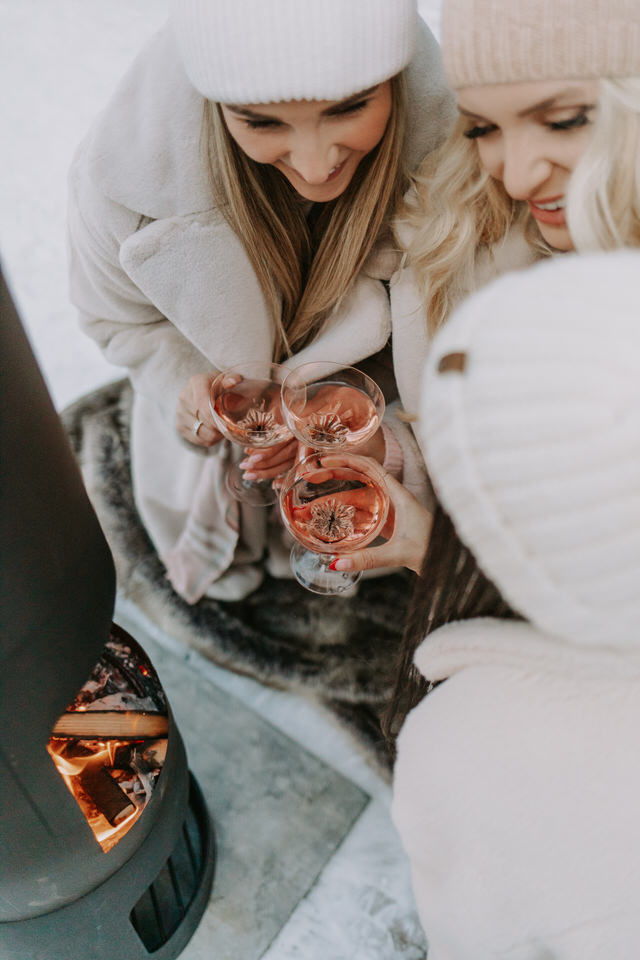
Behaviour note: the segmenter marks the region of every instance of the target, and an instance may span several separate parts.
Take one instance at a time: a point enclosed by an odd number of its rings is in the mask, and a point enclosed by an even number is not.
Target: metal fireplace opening
[[[189,771],[183,742],[157,673],[137,641],[112,621],[115,598],[115,571],[111,554],[84,487],[82,478],[0,271],[0,405],[4,413],[0,421],[0,608],[3,627],[0,637],[0,959],[10,960],[175,960],[197,927],[209,899],[215,863],[213,826],[198,786]]]
[[[112,635],[92,673],[55,725],[47,748],[57,769],[85,817],[103,851],[108,853],[136,822],[149,802],[165,762],[168,739],[167,701],[155,670],[139,645],[118,628],[112,628]]]

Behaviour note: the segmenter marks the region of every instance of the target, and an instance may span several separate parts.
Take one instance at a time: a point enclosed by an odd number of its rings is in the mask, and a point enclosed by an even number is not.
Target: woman
[[[640,336],[636,293],[640,251],[562,257],[501,278],[463,304],[434,340],[424,382],[421,428],[435,490],[451,521],[438,514],[412,625],[421,632],[406,637],[405,661],[414,657],[420,679],[430,692],[409,715],[400,732],[394,782],[393,816],[411,862],[415,896],[433,960],[593,960],[605,956],[622,960],[635,958],[640,934],[640,827],[636,808],[640,778],[636,757],[640,710]],[[416,688],[409,676],[401,686],[395,721],[400,721]]]
[[[141,53],[77,153],[70,175],[71,289],[85,330],[97,340],[111,361],[126,368],[134,386],[131,445],[134,492],[138,510],[177,591],[192,604],[204,594],[229,600],[244,597],[260,583],[267,533],[266,513],[233,501],[223,486],[228,457],[236,454],[214,429],[208,409],[208,389],[215,372],[244,360],[337,360],[352,365],[380,353],[390,338],[388,295],[380,279],[389,269],[373,253],[385,234],[403,183],[403,169],[413,167],[440,141],[449,120],[450,96],[441,79],[437,46],[409,0],[389,5],[385,0],[292,4],[283,0],[174,0],[168,25]],[[262,477],[278,473],[292,456],[291,445],[250,456],[247,472]],[[268,538],[270,571],[289,572],[278,530]],[[407,446],[405,464],[419,461]]]
[[[443,8],[443,59],[447,77],[458,97],[459,122],[443,146],[423,161],[399,235],[407,250],[407,264],[391,280],[394,361],[402,405],[411,418],[417,412],[419,376],[434,332],[445,322],[454,306],[493,277],[560,252],[601,250],[640,245],[640,4],[635,0],[558,0],[554,5],[541,0],[445,0]],[[336,569],[356,569],[401,564],[418,571],[432,520],[391,480],[392,494],[399,514],[389,543],[337,560]]]

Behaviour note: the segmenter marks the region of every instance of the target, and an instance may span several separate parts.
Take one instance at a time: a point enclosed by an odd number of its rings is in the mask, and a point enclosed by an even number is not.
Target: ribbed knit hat
[[[454,89],[477,85],[544,80],[640,76],[640,0],[444,0],[442,18],[442,46],[445,71],[448,81]]]
[[[479,565],[515,609],[545,631],[575,643],[618,648],[640,643],[640,314],[637,297],[640,252],[620,251],[606,254],[559,256],[520,273],[505,275],[462,304],[434,340],[423,382],[421,426],[428,468],[438,496]]]
[[[292,100],[338,100],[375,85],[399,72],[408,64],[413,52],[417,28],[416,0],[170,0],[170,18],[186,72],[196,89],[208,99],[225,103],[263,103]]]

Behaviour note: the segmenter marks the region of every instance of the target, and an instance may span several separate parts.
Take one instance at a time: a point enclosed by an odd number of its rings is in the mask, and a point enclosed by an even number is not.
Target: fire
[[[116,758],[119,750],[128,751],[139,744],[133,744],[129,741],[82,741],[51,738],[47,748],[66,785],[82,811],[97,841],[105,853],[112,849],[129,830],[141,815],[150,797],[150,793],[145,793],[133,800],[123,791],[121,812],[111,816],[112,823],[93,799],[83,783],[83,773],[104,771],[104,775],[111,777],[111,771],[116,769]],[[81,745],[88,754],[81,756],[64,756],[71,742],[74,746]],[[117,790],[117,780],[112,779]]]
[[[93,672],[53,727],[47,749],[67,787],[82,811],[97,841],[105,853],[112,849],[139,818],[150,799],[164,763],[168,741],[168,713],[166,699],[157,675],[143,651],[125,631],[113,624],[110,638]]]

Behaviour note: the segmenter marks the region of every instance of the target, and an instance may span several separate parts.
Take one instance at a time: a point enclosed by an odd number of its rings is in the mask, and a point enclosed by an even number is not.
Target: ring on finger
[[[204,425],[204,421],[199,418],[199,412],[200,411],[196,410],[196,417],[194,423],[192,427],[192,432],[195,437],[198,437],[199,429]]]

